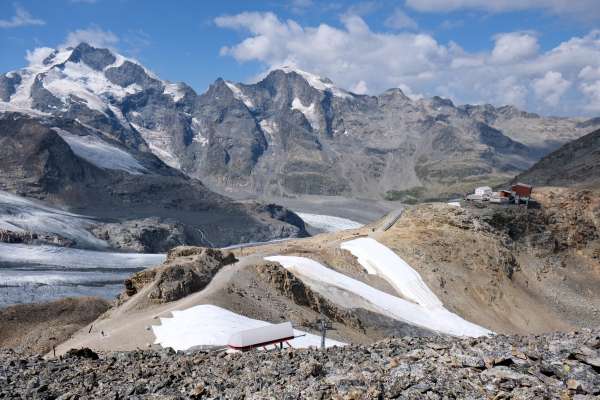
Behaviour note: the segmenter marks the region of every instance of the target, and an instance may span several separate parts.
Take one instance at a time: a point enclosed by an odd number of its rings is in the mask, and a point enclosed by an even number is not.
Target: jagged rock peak
[[[303,78],[309,85],[318,90],[331,92],[335,96],[344,98],[348,97],[352,97],[352,94],[345,90],[337,87],[334,84],[329,78],[324,77],[305,71],[294,66],[284,65],[285,66],[278,67],[271,70],[265,79],[267,79],[275,74],[283,72],[285,74],[295,74]]]

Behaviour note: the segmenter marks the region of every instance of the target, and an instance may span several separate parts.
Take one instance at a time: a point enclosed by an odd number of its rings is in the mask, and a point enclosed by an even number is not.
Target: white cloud
[[[355,85],[350,88],[350,91],[357,94],[365,94],[368,92],[368,88],[367,83],[363,80],[359,80]]]
[[[585,109],[591,112],[600,112],[600,80],[593,82],[589,83],[585,82],[581,83],[580,88],[582,92],[585,96],[587,101],[584,105]]]
[[[493,62],[506,63],[517,62],[534,56],[538,51],[539,47],[536,36],[526,33],[512,32],[510,33],[499,34],[495,36],[495,45],[491,54]]]
[[[69,32],[65,41],[62,45],[64,47],[72,47],[77,45],[82,42],[85,42],[93,46],[107,48],[113,48],[119,41],[119,37],[110,31],[103,30],[98,27],[91,27],[87,29],[82,29]]]
[[[579,86],[579,88],[585,97],[586,101],[584,108],[591,112],[600,112],[600,67],[594,67],[587,65],[579,72],[578,76],[582,81]]]
[[[587,65],[579,72],[578,77],[585,81],[598,80],[600,80],[600,67],[595,68],[589,65]]]
[[[55,50],[48,47],[41,47],[35,49],[32,51],[27,50],[25,59],[29,62],[29,66],[43,65],[43,61]]]
[[[406,29],[410,29],[412,30],[417,29],[418,25],[416,21],[409,16],[400,8],[396,8],[393,12],[384,22],[385,26],[390,28],[399,30]]]
[[[35,18],[24,8],[16,3],[15,5],[15,14],[12,18],[8,19],[4,19],[0,20],[0,28],[13,28],[25,26],[40,25],[44,25],[45,21],[41,19]]]
[[[418,93],[414,93],[412,89],[407,85],[401,82],[398,86],[406,96],[413,100],[419,100],[425,97],[422,94]]]
[[[535,9],[543,10],[556,15],[571,15],[586,19],[591,19],[600,16],[600,8],[597,0],[487,0],[406,0],[405,4],[412,9],[423,12],[444,12],[460,10],[476,10],[497,13]]]
[[[357,88],[357,83],[364,81],[360,86],[375,95],[390,88],[405,85],[417,93],[429,96],[438,95],[450,97],[455,103],[473,103],[490,102],[497,105],[512,104],[545,114],[581,114],[582,110],[591,110],[587,103],[596,99],[592,96],[597,78],[589,79],[600,66],[600,30],[594,30],[583,36],[573,37],[546,51],[541,51],[534,33],[515,32],[494,36],[494,47],[487,51],[467,52],[457,43],[440,44],[431,34],[409,32],[383,33],[372,31],[360,16],[344,14],[341,28],[322,23],[317,26],[303,26],[292,20],[281,21],[274,13],[244,13],[236,15],[219,17],[215,21],[218,26],[238,30],[244,35],[239,42],[221,49],[221,55],[231,56],[240,62],[259,61],[268,69],[281,65],[292,64],[302,69],[330,78],[339,86],[345,88]],[[547,72],[560,73],[559,87],[545,99],[540,98],[544,80],[558,76]],[[570,90],[562,89],[566,85],[562,80],[570,82]],[[538,79],[537,91],[532,83]]]
[[[560,72],[548,71],[542,78],[536,79],[533,82],[534,91],[539,99],[552,106],[557,106],[562,95],[568,90],[572,83],[566,80],[565,80]]]

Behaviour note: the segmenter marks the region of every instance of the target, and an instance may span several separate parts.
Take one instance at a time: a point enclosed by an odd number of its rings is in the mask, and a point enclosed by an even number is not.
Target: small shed
[[[488,186],[483,186],[475,189],[475,193],[473,194],[484,197],[493,195],[492,194],[492,188]]]
[[[517,183],[513,185],[512,185],[511,189],[515,196],[515,197],[518,196],[518,198],[525,200],[530,198],[532,193],[533,187],[529,185],[522,183]]]
[[[246,351],[256,348],[287,342],[289,340],[294,339],[294,331],[290,321],[284,323],[267,325],[262,327],[245,330],[234,333],[231,335],[228,341],[228,347],[235,350]]]

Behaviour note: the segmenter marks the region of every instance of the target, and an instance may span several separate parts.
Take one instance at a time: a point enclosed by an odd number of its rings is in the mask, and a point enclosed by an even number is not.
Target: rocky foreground
[[[325,350],[292,350],[230,354],[223,352],[198,352],[183,354],[167,350],[106,353],[97,355],[91,351],[79,351],[61,359],[44,360],[40,357],[25,357],[11,351],[0,351],[0,398],[72,399],[77,398],[142,398],[165,399],[200,398],[254,399],[265,398],[290,399],[383,399],[394,398],[435,399],[459,398],[464,399],[499,398],[590,399],[600,396],[600,331],[587,331],[531,336],[497,336],[492,338],[462,339],[439,337],[390,339],[368,346],[351,346]]]

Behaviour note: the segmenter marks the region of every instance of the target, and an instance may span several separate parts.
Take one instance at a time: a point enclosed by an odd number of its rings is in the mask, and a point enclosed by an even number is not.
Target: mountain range
[[[173,169],[201,181],[211,189],[236,197],[249,195],[288,196],[307,194],[341,195],[368,198],[402,200],[453,197],[481,183],[494,184],[508,180],[563,144],[584,135],[600,125],[600,119],[544,117],[519,110],[512,106],[458,105],[439,97],[417,99],[408,97],[399,89],[391,89],[377,96],[358,95],[337,87],[328,79],[291,67],[273,70],[256,84],[240,84],[218,79],[201,95],[185,84],[161,80],[141,64],[112,51],[82,43],[73,48],[39,50],[27,68],[0,75],[0,109],[26,113],[48,126],[60,129],[59,134],[72,142],[78,140],[117,147],[139,161],[156,162],[152,155]],[[118,163],[112,168],[141,170],[136,166]]]

